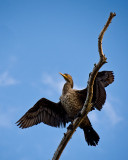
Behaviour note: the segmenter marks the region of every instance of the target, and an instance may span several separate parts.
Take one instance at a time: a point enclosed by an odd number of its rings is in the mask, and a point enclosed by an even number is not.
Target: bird
[[[63,87],[61,96],[60,97],[58,102],[53,102],[45,98],[41,98],[40,100],[36,102],[34,106],[27,111],[16,123],[18,127],[23,129],[26,128],[31,127],[40,123],[43,122],[43,123],[53,127],[66,127],[66,124],[73,121],[81,110],[85,102],[87,95],[87,88],[85,88],[81,90],[77,90],[73,88],[73,84],[74,84],[72,77],[72,76],[66,73],[64,74],[60,73],[60,74],[65,80],[66,81]],[[93,88],[92,109],[93,111],[95,108],[100,111],[102,108],[106,100],[106,94],[105,87],[106,87],[114,81],[114,76],[113,71],[102,71],[97,73],[97,75],[94,82]],[[98,134],[93,128],[88,116],[86,116],[79,126],[84,132],[85,140],[89,146],[97,146],[100,138]]]

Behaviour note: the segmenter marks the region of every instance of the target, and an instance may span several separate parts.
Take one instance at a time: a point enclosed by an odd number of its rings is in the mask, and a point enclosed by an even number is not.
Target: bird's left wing
[[[94,109],[94,107],[98,109],[99,110],[101,110],[103,105],[104,105],[106,98],[106,93],[105,89],[100,81],[96,82],[95,81],[93,88],[93,99],[92,97],[93,108],[91,109]],[[81,101],[82,105],[84,105],[86,99],[87,93],[87,88],[86,88],[82,90],[76,90],[78,96],[80,101]]]
[[[97,76],[94,83],[93,90],[93,99],[92,97],[93,106],[99,110],[101,110],[106,100],[106,95],[105,86],[106,88],[109,84],[113,83],[114,79],[114,75],[112,71],[101,71],[103,72],[98,72]],[[87,88],[86,88],[82,90],[78,90],[76,91],[79,97],[79,98],[84,105],[85,99],[86,101],[87,92]]]
[[[42,122],[48,125],[55,127],[61,127],[59,126],[65,127],[66,124],[69,120],[67,115],[61,104],[61,102],[55,103],[51,101],[44,98],[42,98],[31,108],[16,122],[19,127],[23,129],[23,128],[27,128],[38,124]]]

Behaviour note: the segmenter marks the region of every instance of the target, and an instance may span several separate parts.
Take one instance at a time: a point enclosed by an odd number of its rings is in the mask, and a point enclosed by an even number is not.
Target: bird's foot
[[[66,137],[66,133],[64,133],[64,137]]]
[[[73,130],[73,123],[72,123],[66,128],[69,130]]]
[[[79,111],[74,117],[74,119],[81,117],[81,111]]]
[[[91,108],[91,111],[96,109],[95,108],[93,105]]]

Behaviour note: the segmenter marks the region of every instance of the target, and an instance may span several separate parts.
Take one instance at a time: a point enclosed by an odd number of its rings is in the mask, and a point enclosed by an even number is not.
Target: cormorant
[[[42,122],[48,125],[55,127],[65,127],[67,122],[72,122],[76,116],[82,108],[86,99],[87,93],[87,88],[80,90],[73,89],[73,81],[72,77],[68,74],[64,74],[60,73],[64,78],[66,82],[63,87],[62,94],[60,97],[60,101],[57,103],[55,103],[47,99],[43,98],[41,99],[30,109],[16,122],[19,127],[23,129],[23,128],[27,128],[38,124]],[[101,110],[103,105],[104,105],[106,98],[106,94],[105,87],[106,87],[114,81],[114,76],[112,71],[103,71],[98,73],[94,83],[93,89],[93,93],[92,104],[93,104],[92,109],[97,108],[95,109]],[[88,145],[95,146],[97,145],[100,138],[99,136],[93,128],[89,119],[87,115],[80,125],[80,127],[84,132],[86,142],[87,141]]]

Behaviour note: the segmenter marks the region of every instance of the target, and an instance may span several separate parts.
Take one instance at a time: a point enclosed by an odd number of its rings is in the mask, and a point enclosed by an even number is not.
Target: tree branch
[[[64,135],[64,136],[61,141],[52,159],[53,160],[59,160],[60,157],[69,140],[70,140],[73,134],[76,130],[77,128],[83,120],[86,115],[87,117],[87,115],[91,110],[92,105],[91,103],[93,95],[93,86],[95,79],[96,76],[99,70],[103,65],[103,64],[107,63],[106,61],[107,59],[103,53],[102,46],[102,41],[104,34],[112,20],[113,17],[117,15],[114,13],[110,13],[110,15],[104,27],[99,36],[98,41],[98,48],[100,59],[98,63],[99,64],[95,64],[92,72],[89,77],[87,88],[87,95],[86,100],[83,107],[81,111],[81,117],[76,118],[73,122],[73,129],[71,130],[67,130],[66,134],[65,132]]]

